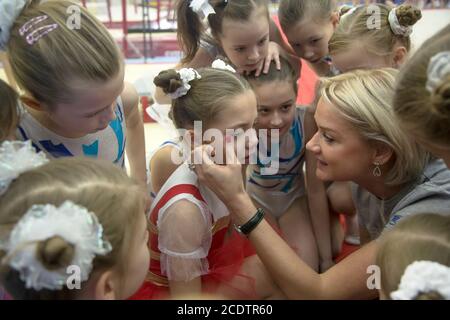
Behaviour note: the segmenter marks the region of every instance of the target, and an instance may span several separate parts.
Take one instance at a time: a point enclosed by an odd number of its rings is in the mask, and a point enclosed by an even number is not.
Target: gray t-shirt
[[[372,240],[377,239],[384,230],[393,228],[399,220],[406,216],[423,213],[450,214],[450,171],[441,159],[434,159],[428,163],[424,171],[419,178],[405,186],[399,193],[389,199],[380,199],[353,182],[351,187],[353,200],[355,204],[359,220],[359,224],[367,229],[370,235]]]

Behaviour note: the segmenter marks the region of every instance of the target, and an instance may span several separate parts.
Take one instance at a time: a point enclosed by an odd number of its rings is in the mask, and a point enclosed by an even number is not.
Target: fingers
[[[262,61],[255,71],[255,76],[258,77],[261,73],[262,70],[265,65],[264,61],[263,63]],[[269,58],[264,59],[266,60]],[[270,61],[269,62],[270,64]]]
[[[225,160],[227,165],[241,165],[241,164],[235,152],[233,143],[226,143],[225,152],[226,157]]]
[[[215,165],[214,161],[212,159],[213,147],[209,145],[204,145],[197,147],[192,151],[193,153],[194,164],[195,164],[197,169],[197,165],[201,165],[205,164],[207,166],[211,166]]]
[[[274,58],[276,65],[277,70],[281,70],[281,66],[280,57],[279,55],[275,56]],[[269,70],[270,69],[267,69],[267,73]]]
[[[264,63],[264,66],[263,73],[266,74],[269,72],[270,67],[272,60],[269,56],[268,59],[267,57]],[[276,62],[277,60],[278,58],[278,64],[279,62],[279,56],[274,56],[276,57],[273,57]]]

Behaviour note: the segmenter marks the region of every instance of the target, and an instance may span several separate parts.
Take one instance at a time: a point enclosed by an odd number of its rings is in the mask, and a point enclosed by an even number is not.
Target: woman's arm
[[[367,268],[375,263],[376,245],[374,241],[358,250],[323,274],[318,274],[303,262],[289,246],[273,229],[264,219],[250,234],[249,238],[256,250],[258,255],[278,285],[290,299],[368,299],[377,297],[378,291],[368,289],[367,284],[368,275]],[[254,215],[256,209],[243,186],[239,162],[235,160],[230,165],[215,165],[210,156],[212,146],[204,146],[193,151],[202,159],[202,164],[196,165],[195,169],[200,181],[206,185],[217,194],[222,201],[226,204],[233,215],[237,224],[244,224]],[[227,146],[227,159],[234,159],[232,149]]]

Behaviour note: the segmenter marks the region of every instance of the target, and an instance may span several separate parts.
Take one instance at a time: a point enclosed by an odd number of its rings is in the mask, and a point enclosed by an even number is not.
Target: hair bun
[[[410,5],[400,5],[396,10],[397,17],[399,22],[401,26],[406,27],[413,26],[417,21],[421,19],[422,15],[421,10],[414,6]]]
[[[450,75],[436,90],[432,95],[431,100],[432,98],[432,104],[436,113],[441,116],[446,117],[450,119]]]
[[[168,70],[161,71],[154,79],[154,84],[159,87],[161,87],[166,94],[173,93],[179,88],[184,85],[183,84],[179,74],[176,70],[172,69]]]
[[[68,266],[72,261],[74,257],[75,251],[74,245],[69,243],[65,240],[59,236],[55,236],[39,243],[37,249],[37,257],[40,262],[49,270],[54,270],[62,268]]]

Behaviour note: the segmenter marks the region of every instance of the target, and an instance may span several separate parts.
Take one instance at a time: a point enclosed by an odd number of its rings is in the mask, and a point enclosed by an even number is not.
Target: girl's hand
[[[265,59],[261,65],[256,69],[255,76],[259,76],[261,74],[261,70],[266,75],[269,71],[271,62],[274,60],[278,71],[279,70],[281,69],[280,58],[280,53],[282,50],[281,46],[279,45],[275,42],[270,41],[268,46],[268,53]]]

